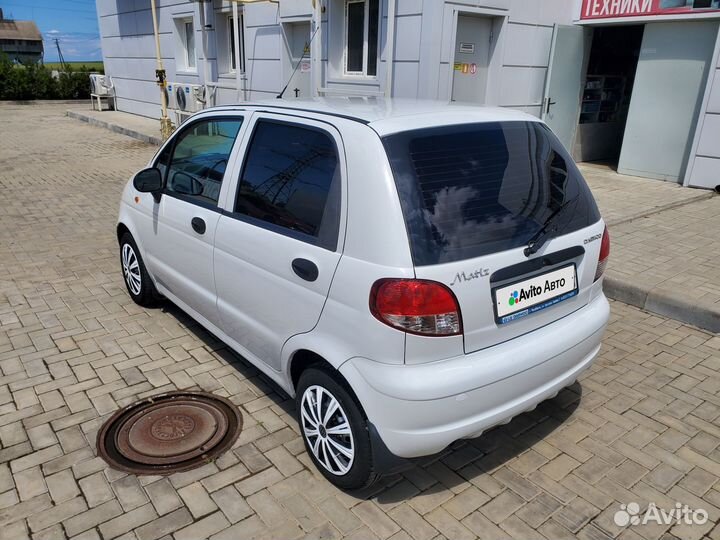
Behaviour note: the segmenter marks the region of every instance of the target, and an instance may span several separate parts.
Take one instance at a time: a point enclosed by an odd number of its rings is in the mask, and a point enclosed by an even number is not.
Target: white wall
[[[498,24],[488,99],[490,103],[522,109],[539,115],[554,23],[570,24],[575,0],[485,0],[480,3],[494,15]],[[457,12],[483,10],[475,0],[396,0],[395,33],[392,94],[397,97],[445,99],[450,98],[454,24]],[[152,21],[148,0],[96,0],[107,73],[112,76],[115,83],[120,110],[153,117],[159,117],[160,92],[155,82],[155,48],[152,33]],[[217,91],[216,104],[236,102],[239,98],[235,89],[235,75],[226,73],[227,35],[223,25],[232,5],[226,0],[214,0],[209,5],[185,0],[158,0],[162,53],[169,82],[204,83],[199,10],[206,9],[207,22],[214,27],[208,33],[209,46],[210,78],[224,87]],[[312,15],[311,0],[281,0],[281,7],[270,2],[244,5],[247,85],[250,99],[272,98],[281,89],[290,73],[290,66],[285,65],[284,44],[280,22],[307,19]],[[322,86],[337,92],[357,92],[381,94],[385,91],[388,45],[386,41],[388,0],[381,0],[382,12],[379,50],[381,55],[376,78],[361,79],[344,76],[342,72],[342,34],[343,0],[322,0],[327,8],[323,15],[321,57]],[[184,15],[194,17],[196,31],[197,73],[180,72],[175,58],[177,35],[174,19]]]
[[[697,130],[685,179],[685,185],[715,189],[720,183],[720,29],[716,43],[714,57],[715,65],[708,77],[708,86],[697,125]]]

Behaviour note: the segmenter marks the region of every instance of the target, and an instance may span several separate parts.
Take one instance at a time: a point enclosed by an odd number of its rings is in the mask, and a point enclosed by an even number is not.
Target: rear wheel
[[[120,240],[120,256],[121,266],[125,283],[128,291],[134,302],[145,307],[150,307],[156,304],[160,297],[147,271],[136,244],[130,233],[125,233]]]
[[[374,470],[370,440],[366,418],[356,400],[347,387],[345,382],[324,370],[315,368],[308,368],[300,377],[297,389],[296,402],[299,423],[307,451],[319,471],[333,484],[343,489],[358,489],[371,485],[378,477]]]

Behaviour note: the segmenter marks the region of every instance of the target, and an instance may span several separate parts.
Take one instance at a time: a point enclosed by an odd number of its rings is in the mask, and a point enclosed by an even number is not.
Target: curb
[[[716,194],[711,190],[698,190],[700,193],[690,198],[655,207],[646,211],[630,216],[614,220],[605,221],[608,227],[616,226],[624,224],[656,214],[664,211],[676,208],[711,198]],[[694,189],[685,187],[684,189]]]
[[[116,124],[98,119],[80,112],[68,110],[65,116],[82,121],[95,126],[104,128],[116,133],[124,135],[146,143],[158,146],[162,145],[162,140],[160,137],[147,135],[138,131],[126,128]]]
[[[697,327],[715,333],[720,332],[720,311],[715,308],[705,305],[700,301],[690,301],[672,291],[661,289],[652,289],[648,287],[644,287],[606,275],[604,279],[603,290],[609,298],[637,307],[646,311],[665,316]]]

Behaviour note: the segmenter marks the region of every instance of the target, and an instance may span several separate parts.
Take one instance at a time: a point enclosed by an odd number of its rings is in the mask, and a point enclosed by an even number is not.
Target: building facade
[[[8,56],[13,62],[26,63],[35,63],[42,60],[44,51],[42,35],[33,21],[23,21],[4,18],[3,10],[0,7],[0,51]]]
[[[156,0],[161,54],[167,74],[169,106],[181,121],[185,111],[253,99],[273,99],[284,90],[283,99],[329,96],[400,97],[462,101],[516,108],[545,119],[579,161],[601,161],[616,165],[619,172],[713,189],[720,183],[720,0],[417,0],[253,0],[233,2],[229,0]],[[113,78],[118,110],[159,118],[161,96],[155,77],[155,45],[150,0],[97,0],[106,73]]]

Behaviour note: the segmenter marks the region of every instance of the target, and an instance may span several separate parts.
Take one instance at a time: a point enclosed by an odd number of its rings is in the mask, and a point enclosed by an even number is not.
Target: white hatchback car
[[[166,296],[296,398],[299,425],[309,454],[324,476],[341,488],[363,487],[409,458],[437,453],[458,439],[473,437],[528,410],[574,382],[596,357],[610,312],[601,281],[609,253],[609,237],[593,198],[576,165],[548,127],[534,117],[512,110],[396,100],[342,98],[292,102],[252,103],[206,110],[187,120],[124,190],[117,229],[124,278],[132,299],[144,306]]]

